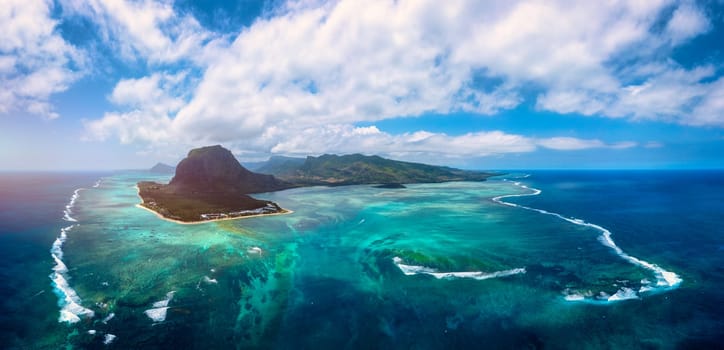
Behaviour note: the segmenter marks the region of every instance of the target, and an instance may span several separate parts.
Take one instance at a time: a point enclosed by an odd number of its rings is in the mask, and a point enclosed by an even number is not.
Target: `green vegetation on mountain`
[[[256,171],[263,174],[271,174],[277,176],[293,173],[295,171],[305,163],[305,158],[299,158],[280,156],[271,156],[269,160],[260,164],[255,170]]]
[[[258,171],[271,174],[287,182],[300,186],[311,185],[335,185],[374,184],[433,183],[455,181],[483,181],[494,174],[482,172],[461,170],[454,168],[391,160],[377,156],[367,156],[358,154],[340,156],[336,155],[323,155],[318,157],[296,158],[287,158],[283,160],[270,160],[267,165],[259,166]]]

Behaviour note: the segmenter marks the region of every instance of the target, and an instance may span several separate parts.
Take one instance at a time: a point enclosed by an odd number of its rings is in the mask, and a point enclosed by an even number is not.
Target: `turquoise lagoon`
[[[724,187],[718,173],[699,174],[698,187],[686,191],[670,189],[668,185],[692,183],[691,174],[664,172],[534,172],[532,176],[511,174],[488,181],[408,185],[407,189],[381,189],[364,186],[302,188],[258,195],[293,210],[293,214],[189,225],[174,224],[138,207],[135,182],[151,178],[145,173],[112,174],[88,183],[64,204],[65,217],[45,249],[47,273],[40,276],[49,292],[39,297],[56,301],[44,321],[56,324],[38,339],[18,338],[10,346],[97,348],[481,348],[681,348],[718,345],[722,339],[722,238],[717,213]],[[710,193],[698,191],[708,184]]]

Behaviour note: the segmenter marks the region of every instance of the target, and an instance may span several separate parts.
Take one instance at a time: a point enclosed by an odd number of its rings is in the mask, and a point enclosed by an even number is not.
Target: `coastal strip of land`
[[[291,210],[282,208],[275,204],[276,211],[272,212],[247,214],[238,215],[234,216],[233,213],[238,211],[231,211],[228,213],[199,214],[199,219],[180,220],[180,218],[175,218],[166,216],[151,207],[147,206],[146,202],[141,193],[140,186],[136,185],[137,194],[141,202],[135,206],[137,207],[146,210],[156,215],[158,218],[175,223],[185,225],[191,225],[222,221],[243,219],[290,214],[295,212]],[[203,218],[204,215],[209,215],[209,218]],[[212,216],[210,215],[218,215],[218,217]],[[253,209],[244,211],[253,211]]]

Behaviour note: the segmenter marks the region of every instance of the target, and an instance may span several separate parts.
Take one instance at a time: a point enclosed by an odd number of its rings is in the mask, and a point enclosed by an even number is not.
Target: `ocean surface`
[[[139,172],[109,173],[0,173],[0,349],[113,348],[180,349],[279,348],[380,348],[643,349],[720,348],[724,345],[724,171],[535,171],[511,173],[483,182],[408,185],[407,189],[381,189],[364,186],[302,188],[258,195],[293,210],[293,214],[191,225],[176,225],[135,206],[139,201],[134,184],[140,180],[166,181],[170,178]]]

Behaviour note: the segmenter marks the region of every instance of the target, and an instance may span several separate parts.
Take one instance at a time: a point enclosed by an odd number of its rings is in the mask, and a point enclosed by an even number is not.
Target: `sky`
[[[147,168],[160,161],[175,165],[191,148],[221,143],[243,161],[262,161],[272,155],[298,156],[359,153],[473,169],[683,169],[724,168],[724,1],[570,1],[548,0],[495,1],[359,0],[240,1],[2,0],[0,18],[0,170],[95,170]]]

